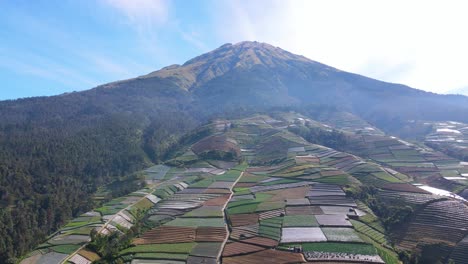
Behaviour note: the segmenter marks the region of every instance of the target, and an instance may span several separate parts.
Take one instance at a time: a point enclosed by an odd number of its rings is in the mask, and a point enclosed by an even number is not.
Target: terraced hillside
[[[330,124],[323,124],[295,113],[277,113],[271,116],[258,115],[236,120],[217,120],[210,125],[213,132],[186,146],[172,159],[143,171],[147,185],[144,189],[110,201],[72,221],[26,257],[22,263],[153,263],[261,263],[267,260],[272,263],[399,263],[397,251],[419,252],[425,250],[422,245],[441,244],[443,260],[456,259],[461,263],[468,227],[468,207],[459,199],[434,194],[414,184],[416,180],[430,185],[426,180],[435,175],[416,175],[402,169],[397,163],[412,163],[411,168],[429,168],[423,166],[436,152],[391,138],[376,130],[364,129],[370,133],[357,133],[357,126],[351,122],[341,126],[355,150],[352,154],[311,143],[291,132],[291,128],[311,124],[326,130],[333,129]],[[379,210],[383,207],[393,208],[402,203],[408,210],[407,217],[398,229],[388,225],[389,219]],[[444,162],[431,160],[433,169],[440,173],[450,170]],[[439,154],[446,158],[452,164],[455,160]]]

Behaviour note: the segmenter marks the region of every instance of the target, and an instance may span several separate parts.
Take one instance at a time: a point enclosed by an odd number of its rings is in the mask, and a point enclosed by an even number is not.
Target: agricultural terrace
[[[165,198],[149,210],[147,220],[151,222],[154,227],[143,233],[132,241],[132,245],[119,253],[119,258],[123,261],[140,263],[151,260],[158,261],[180,261],[190,263],[216,263],[220,255],[228,233],[223,212],[226,205],[231,196],[233,186],[241,175],[246,166],[241,165],[234,167],[222,174],[216,174],[188,184],[188,187]],[[191,168],[184,171],[193,171]]]
[[[89,263],[101,259],[100,255],[86,247],[91,239],[90,234],[93,230],[102,235],[108,235],[112,233],[118,233],[122,234],[133,227],[139,221],[144,220],[148,225],[153,226],[169,221],[176,220],[172,215],[178,215],[171,210],[176,207],[184,211],[188,208],[198,207],[199,201],[204,199],[209,200],[206,207],[194,212],[193,219],[189,218],[184,219],[193,225],[200,216],[210,218],[200,220],[205,224],[224,228],[211,229],[202,228],[195,231],[201,240],[219,240],[220,236],[224,238],[226,231],[223,226],[221,205],[227,201],[229,192],[226,188],[227,184],[219,184],[229,182],[232,186],[233,180],[240,175],[240,170],[233,170],[225,173],[225,168],[216,167],[207,163],[203,168],[200,163],[190,168],[180,168],[158,165],[145,170],[144,174],[148,187],[119,198],[114,199],[91,211],[81,215],[62,228],[27,256],[21,263]],[[192,196],[191,192],[196,189],[186,190],[190,184],[207,180],[214,184],[204,192],[198,192],[200,197],[190,198],[187,195]],[[130,249],[121,254],[124,261],[134,257]],[[148,259],[151,252],[138,252],[142,259]],[[158,260],[167,252],[161,251],[163,255],[157,255]],[[187,194],[184,198],[182,193],[185,189]],[[180,225],[175,221],[173,221],[173,225]],[[168,214],[162,213],[164,211],[170,212]],[[173,259],[169,255],[168,259]]]
[[[409,177],[416,181],[422,182],[434,187],[445,189],[451,191],[458,192],[466,188],[468,184],[468,178],[462,175],[467,175],[468,167],[465,163],[459,161],[444,154],[425,147],[418,146],[413,144],[393,137],[370,135],[355,135],[351,137],[350,144],[346,149],[362,157],[367,157],[384,166],[386,171],[393,176],[400,179],[405,180]]]
[[[105,236],[111,234],[126,234],[129,229],[137,230],[129,244],[118,248],[113,260],[131,263],[258,263],[267,258],[276,263],[331,261],[335,263],[399,263],[382,224],[369,207],[347,195],[344,190],[357,189],[362,184],[375,187],[377,197],[384,202],[402,201],[415,210],[407,229],[398,231],[396,238],[397,246],[402,249],[414,249],[420,241],[432,242],[437,238],[459,250],[466,245],[461,242],[466,235],[467,212],[460,202],[434,195],[409,183],[414,179],[434,179],[433,173],[463,172],[458,163],[440,153],[414,146],[409,143],[385,136],[379,131],[365,128],[367,133],[354,134],[351,141],[357,153],[376,161],[370,162],[354,155],[311,143],[288,131],[288,126],[308,123],[325,128],[330,127],[292,113],[274,116],[258,115],[243,119],[228,121],[214,121],[213,135],[207,135],[190,144],[173,159],[143,171],[148,187],[112,200],[93,210],[76,218],[32,252],[22,263],[90,263],[103,257],[103,252],[94,252],[87,247],[92,229]],[[343,129],[356,133],[359,126],[336,118],[332,120]],[[420,234],[428,234],[426,240]],[[139,229],[131,229],[138,224]]]
[[[290,259],[296,259],[300,262],[332,260],[338,262],[346,262],[354,259],[355,262],[384,263],[375,247],[361,238],[362,234],[356,231],[350,219],[366,215],[367,212],[359,209],[355,201],[346,195],[341,187],[351,184],[359,184],[357,180],[347,172],[367,163],[354,156],[336,151],[331,149],[311,144],[284,129],[286,122],[262,116],[257,116],[248,120],[233,121],[234,128],[227,133],[239,143],[243,154],[247,154],[250,165],[234,187],[234,193],[226,208],[227,221],[229,225],[229,239],[222,253],[222,263],[258,263],[260,257],[268,255],[272,263],[289,263]],[[385,172],[378,165],[374,165],[376,171]],[[369,173],[358,168],[362,174]],[[384,178],[383,183],[391,183]],[[368,178],[377,178],[369,174]]]

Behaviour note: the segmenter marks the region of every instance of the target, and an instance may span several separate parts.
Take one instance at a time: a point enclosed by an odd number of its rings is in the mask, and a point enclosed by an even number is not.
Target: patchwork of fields
[[[359,263],[399,263],[395,248],[413,250],[422,242],[443,242],[456,249],[453,253],[454,258],[462,258],[468,227],[468,207],[456,199],[434,195],[414,185],[415,181],[452,190],[463,187],[462,183],[451,181],[448,175],[461,175],[468,171],[464,164],[439,152],[386,136],[376,128],[352,119],[330,118],[349,135],[351,154],[312,144],[287,130],[288,126],[314,122],[295,113],[284,113],[275,117],[256,115],[249,118],[228,121],[218,120],[213,123],[213,134],[194,142],[173,159],[162,165],[156,165],[143,172],[147,186],[140,190],[112,200],[74,219],[27,256],[21,263],[65,263],[86,264],[102,259],[103,255],[89,246],[91,235],[133,235],[128,245],[122,246],[111,258],[121,263],[250,263],[304,263],[308,262]],[[388,238],[386,230],[376,215],[365,203],[350,196],[350,191],[363,185],[372,189],[383,202],[402,201],[415,211],[406,228],[398,230],[397,237]],[[329,126],[315,122],[315,125],[329,130]]]

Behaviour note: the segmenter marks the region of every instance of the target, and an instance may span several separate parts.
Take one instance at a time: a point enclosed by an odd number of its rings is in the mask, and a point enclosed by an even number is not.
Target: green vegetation
[[[289,127],[288,130],[304,138],[309,142],[316,144],[322,145],[339,150],[343,150],[348,143],[347,136],[346,138],[345,134],[336,130],[328,131],[324,129],[310,126],[295,125],[297,126]]]
[[[156,244],[142,245],[134,246],[127,248],[119,253],[122,255],[133,253],[178,253],[182,254],[185,253],[189,253],[196,244],[197,243],[179,243],[175,244]]]
[[[376,242],[382,245],[389,245],[389,244],[384,234],[369,226],[361,222],[353,220],[350,220],[356,230],[357,231],[367,236]]]
[[[58,253],[69,254],[70,254],[75,251],[81,246],[79,245],[58,245],[48,248]]]
[[[312,181],[323,183],[335,184],[340,185],[345,185],[350,183],[349,177],[346,175],[339,175],[335,176],[323,177],[315,179]]]
[[[230,214],[236,214],[251,213],[255,212],[255,211],[260,203],[261,202],[256,202],[254,203],[248,203],[232,207],[228,207],[227,211],[229,215]]]
[[[224,227],[224,222],[223,218],[176,218],[176,219],[167,223],[166,224],[166,225],[171,226],[192,227],[196,227],[200,226],[205,227]]]
[[[270,238],[276,240],[280,240],[281,236],[281,230],[283,219],[282,217],[274,217],[272,218],[271,218],[260,221],[259,231],[259,235],[265,237]]]

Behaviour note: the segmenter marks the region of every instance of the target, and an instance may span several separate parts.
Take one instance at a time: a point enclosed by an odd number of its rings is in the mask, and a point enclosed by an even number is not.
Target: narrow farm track
[[[162,182],[156,184],[152,186],[148,194],[144,196],[140,199],[124,208],[116,213],[113,217],[106,221],[102,227],[98,230],[98,234],[102,232],[115,218],[118,215],[124,211],[128,209],[139,202],[145,199],[154,192],[157,187],[163,183],[167,183],[166,182]],[[84,244],[79,248],[72,253],[66,258],[62,261],[60,262],[61,264],[66,263],[75,255],[81,250],[85,248],[89,243],[90,242],[88,242]]]
[[[222,243],[220,252],[218,254],[217,259],[217,263],[221,263],[220,260],[222,254],[225,246],[230,236],[229,228],[227,222],[226,207],[233,195],[233,188],[242,177],[244,173],[244,171],[242,171],[242,173],[240,175],[230,188],[230,193],[229,197],[224,205],[222,209],[223,211],[223,215],[225,222],[226,236],[223,242]]]

